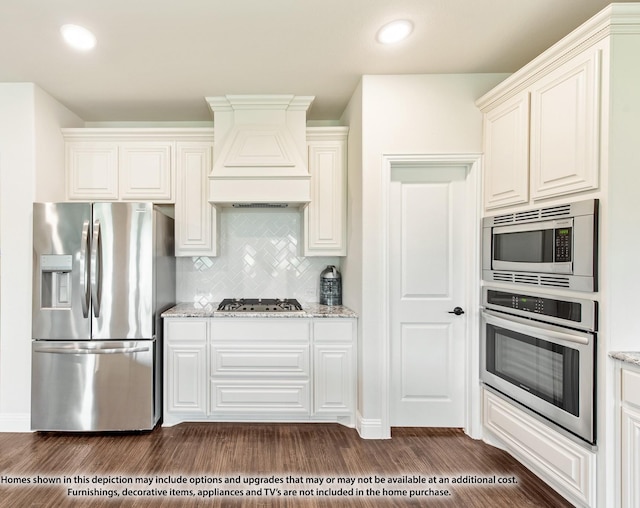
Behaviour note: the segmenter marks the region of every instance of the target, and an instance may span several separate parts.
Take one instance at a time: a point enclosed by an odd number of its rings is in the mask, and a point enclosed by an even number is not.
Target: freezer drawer
[[[158,395],[155,391],[156,340],[139,341],[32,341],[32,401],[31,424],[32,430],[55,431],[115,431],[152,429],[158,421],[160,412]]]

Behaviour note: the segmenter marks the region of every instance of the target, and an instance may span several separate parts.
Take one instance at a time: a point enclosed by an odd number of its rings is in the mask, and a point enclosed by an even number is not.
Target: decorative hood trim
[[[301,205],[310,201],[310,176],[307,163],[306,132],[306,112],[314,98],[289,95],[229,95],[221,97],[210,97],[206,99],[214,115],[215,146],[213,167],[209,177],[209,201],[218,205],[227,205],[243,203],[286,203]]]

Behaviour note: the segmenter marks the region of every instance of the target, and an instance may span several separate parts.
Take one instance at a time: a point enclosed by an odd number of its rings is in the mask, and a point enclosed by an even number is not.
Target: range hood
[[[300,206],[310,202],[310,177],[307,161],[306,132],[306,113],[315,97],[287,95],[228,95],[206,98],[214,117],[214,137],[215,141],[212,171],[209,176],[209,202],[218,206],[255,207],[269,207]]]

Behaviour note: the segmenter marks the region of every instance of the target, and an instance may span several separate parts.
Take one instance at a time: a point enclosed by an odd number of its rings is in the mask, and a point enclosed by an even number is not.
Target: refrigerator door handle
[[[87,220],[83,222],[80,254],[79,258],[80,268],[80,282],[82,289],[82,298],[81,298],[83,317],[88,318],[89,316],[90,289],[89,287],[90,273],[89,274],[90,235],[89,230],[91,221]]]
[[[100,312],[102,285],[101,233],[99,220],[95,220],[93,226],[93,236],[91,248],[91,293],[93,308],[93,313],[96,318],[100,317]]]
[[[34,352],[44,353],[67,354],[126,354],[150,351],[150,346],[142,346],[118,348],[75,348],[77,347],[70,348],[50,346],[34,346]]]

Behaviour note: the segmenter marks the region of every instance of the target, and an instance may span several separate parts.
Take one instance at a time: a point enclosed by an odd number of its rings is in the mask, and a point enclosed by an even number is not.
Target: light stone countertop
[[[609,356],[614,359],[619,360],[623,362],[632,364],[640,367],[640,352],[609,352]]]
[[[310,303],[302,304],[304,310],[291,312],[233,312],[217,311],[218,303],[216,302],[203,306],[199,304],[189,303],[179,303],[173,307],[168,309],[160,315],[164,318],[277,318],[358,318],[357,314],[350,309],[344,306],[331,306],[321,305],[317,303]]]

